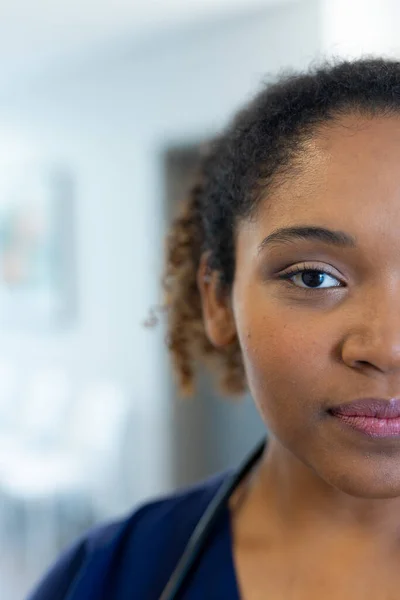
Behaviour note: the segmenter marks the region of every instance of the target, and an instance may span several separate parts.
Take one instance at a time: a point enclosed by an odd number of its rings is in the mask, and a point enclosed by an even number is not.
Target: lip
[[[400,399],[391,398],[387,400],[378,398],[362,398],[349,403],[334,407],[329,410],[330,414],[339,419],[345,424],[371,437],[400,437]]]
[[[385,419],[398,418],[400,417],[400,399],[392,398],[388,400],[376,398],[363,398],[331,408],[331,412],[342,415],[351,416],[372,417]]]

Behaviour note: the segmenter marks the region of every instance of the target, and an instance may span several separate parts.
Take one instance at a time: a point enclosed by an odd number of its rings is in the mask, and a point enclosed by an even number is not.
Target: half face
[[[400,117],[367,118],[348,116],[320,130],[306,147],[298,168],[269,194],[252,220],[241,223],[237,232],[235,281],[232,293],[232,321],[241,346],[250,390],[269,429],[279,443],[326,482],[354,496],[369,497],[392,497],[400,495],[400,431],[378,436],[355,428],[332,414],[332,409],[360,398],[400,399]],[[205,320],[211,341],[222,346],[218,325],[223,319],[210,298],[205,303]]]

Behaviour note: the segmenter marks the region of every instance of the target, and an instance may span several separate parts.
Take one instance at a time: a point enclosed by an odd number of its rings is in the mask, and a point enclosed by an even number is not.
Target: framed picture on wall
[[[38,165],[16,165],[0,178],[0,327],[7,330],[46,331],[64,325],[71,321],[75,312],[75,280],[73,204],[74,188],[71,175],[65,170],[57,167]]]

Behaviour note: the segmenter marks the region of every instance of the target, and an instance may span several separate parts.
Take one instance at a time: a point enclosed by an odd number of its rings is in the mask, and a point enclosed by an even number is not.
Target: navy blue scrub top
[[[183,551],[188,540],[202,514],[228,474],[226,473],[166,498],[146,504],[122,521],[95,528],[65,553],[61,557],[32,594],[28,600],[158,600]],[[222,513],[204,552],[201,556],[182,596],[183,600],[240,600],[236,579],[232,551],[232,538],[229,508],[227,506]]]

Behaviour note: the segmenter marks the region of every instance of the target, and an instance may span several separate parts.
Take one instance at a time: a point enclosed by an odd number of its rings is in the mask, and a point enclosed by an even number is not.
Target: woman
[[[156,600],[160,598],[274,600],[393,600],[400,597],[400,75],[400,62],[370,59],[325,66],[305,74],[287,76],[260,92],[208,149],[202,161],[199,178],[169,236],[165,285],[169,324],[169,347],[184,393],[192,390],[197,361],[206,360],[217,376],[220,387],[233,395],[249,389],[270,433],[267,446],[220,508],[177,596],[162,594],[199,520],[232,476],[228,472],[179,494],[145,505],[124,521],[97,529],[64,555],[32,596],[33,600]]]

